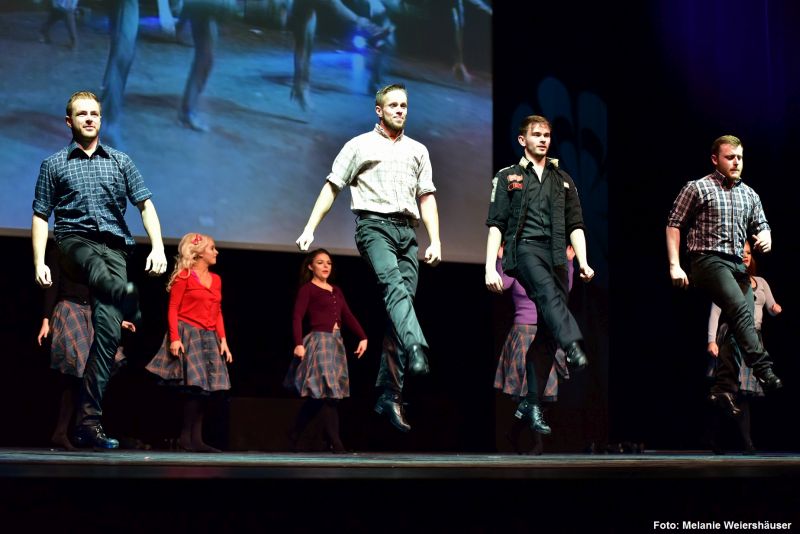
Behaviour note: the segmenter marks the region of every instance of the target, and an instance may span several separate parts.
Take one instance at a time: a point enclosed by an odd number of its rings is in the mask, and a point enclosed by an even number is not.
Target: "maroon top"
[[[366,334],[350,310],[342,292],[337,286],[332,286],[332,292],[318,286],[309,281],[301,286],[298,291],[295,303],[293,318],[293,333],[295,346],[303,344],[303,329],[304,317],[308,326],[307,331],[316,331],[333,332],[334,325],[344,325],[358,336],[360,340],[367,339]]]

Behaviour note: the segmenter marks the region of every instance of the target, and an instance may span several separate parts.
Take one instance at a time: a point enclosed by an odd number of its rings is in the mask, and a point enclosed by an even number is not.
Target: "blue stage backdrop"
[[[41,160],[68,143],[70,134],[63,120],[65,103],[74,90],[106,91],[101,139],[131,154],[153,193],[166,238],[178,238],[187,231],[206,231],[227,247],[292,250],[337,152],[348,139],[371,129],[376,121],[374,98],[375,87],[394,82],[405,83],[409,92],[408,135],[428,146],[437,187],[445,258],[452,261],[483,262],[485,220],[492,166],[491,1],[344,1],[337,12],[335,2],[259,0],[238,0],[234,13],[220,18],[208,34],[199,31],[203,21],[159,16],[155,2],[122,1],[139,12],[118,23],[119,33],[137,34],[132,61],[125,85],[109,76],[106,64],[115,29],[107,1],[80,0],[77,11],[77,39],[74,48],[65,23],[57,19],[46,36],[41,32],[48,15],[50,1],[10,0],[0,8],[2,122],[0,126],[0,229],[13,236],[29,229],[33,191]],[[194,55],[193,41],[200,40],[213,48],[213,69],[193,111],[209,131],[197,131],[179,122],[179,109]],[[355,254],[349,192],[343,193],[316,234],[316,243],[338,253]],[[127,214],[134,235],[145,235],[135,208]],[[311,55],[304,64],[300,42]],[[423,251],[427,235],[420,232]]]

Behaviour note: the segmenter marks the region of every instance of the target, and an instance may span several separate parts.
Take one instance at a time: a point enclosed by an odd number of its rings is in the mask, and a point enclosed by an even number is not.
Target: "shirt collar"
[[[376,123],[374,131],[383,137],[391,141],[400,141],[404,136],[404,130],[402,130],[394,140],[391,138],[379,122]]]
[[[715,180],[722,186],[727,186],[731,181],[717,170],[715,169],[711,176]],[[732,188],[737,186],[742,183],[741,177],[739,180],[734,180],[730,186],[728,186]]]
[[[67,148],[67,159],[71,159],[77,156],[78,158],[82,153],[85,157],[85,153],[77,142],[73,139]],[[102,143],[98,142],[96,149],[94,153],[100,156],[108,158],[111,157],[107,149]]]
[[[556,168],[559,166],[559,160],[554,158],[546,157],[546,163],[545,168],[551,165]],[[522,167],[526,169],[528,168],[528,165],[533,165],[533,162],[529,160],[524,156],[522,156],[518,164]]]

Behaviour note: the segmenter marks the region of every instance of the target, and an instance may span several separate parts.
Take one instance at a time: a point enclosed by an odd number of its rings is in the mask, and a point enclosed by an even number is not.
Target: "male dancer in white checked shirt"
[[[375,272],[390,319],[376,385],[383,390],[375,406],[376,412],[387,415],[394,426],[404,432],[410,430],[402,409],[401,397],[405,373],[421,375],[430,372],[425,351],[428,347],[412,305],[418,278],[418,247],[415,230],[421,217],[431,242],[425,253],[425,262],[435,266],[441,259],[438,213],[428,151],[424,145],[407,137],[404,130],[408,107],[407,91],[403,85],[392,84],[377,91],[375,110],[379,120],[374,129],[348,141],[337,156],[301,235],[296,242],[301,250],[307,250],[314,238],[313,232],[330,209],[338,194],[346,185],[350,185],[352,197],[351,208],[358,216],[355,239],[359,251]]]

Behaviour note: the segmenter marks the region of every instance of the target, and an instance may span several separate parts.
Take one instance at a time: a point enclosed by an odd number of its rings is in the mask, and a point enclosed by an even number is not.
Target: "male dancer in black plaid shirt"
[[[739,139],[731,135],[724,135],[713,142],[710,158],[716,169],[713,173],[698,180],[688,182],[679,193],[670,212],[666,229],[666,237],[670,276],[675,287],[687,288],[690,282],[679,261],[679,249],[682,227],[688,227],[686,239],[694,285],[706,290],[714,303],[720,307],[744,356],[745,361],[765,390],[781,388],[782,383],[772,370],[772,361],[759,340],[755,326],[753,313],[754,301],[751,285],[743,263],[744,244],[748,236],[753,236],[754,249],[763,253],[771,251],[771,232],[758,194],[740,180],[743,167],[743,146]],[[712,390],[710,399],[732,414],[739,412],[734,402],[734,394],[718,383]]]
[[[43,161],[37,181],[33,206],[32,231],[33,251],[36,282],[44,288],[52,284],[50,269],[44,262],[50,214],[54,214],[54,235],[64,261],[65,270],[72,273],[74,279],[86,281],[92,294],[92,317],[94,336],[83,378],[80,408],[76,422],[75,445],[107,449],[118,448],[118,441],[105,435],[100,420],[102,413],[101,404],[121,335],[121,323],[123,319],[134,321],[138,318],[138,301],[135,287],[127,279],[127,255],[135,244],[124,218],[129,199],[140,211],[144,227],[151,241],[152,249],[146,261],[146,271],[152,275],[162,274],[167,267],[159,222],[151,196],[134,164],[127,155],[99,142],[101,111],[98,98],[91,92],[76,92],[66,106],[66,123],[72,132],[73,140],[69,145]]]

